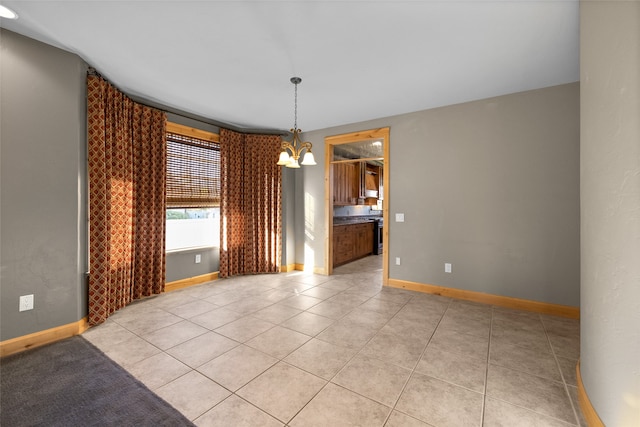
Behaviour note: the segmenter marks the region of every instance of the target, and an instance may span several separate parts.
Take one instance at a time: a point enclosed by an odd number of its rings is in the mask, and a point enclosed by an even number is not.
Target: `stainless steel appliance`
[[[382,218],[374,220],[374,229],[373,250],[373,254],[378,255],[383,254],[383,228],[384,222]]]

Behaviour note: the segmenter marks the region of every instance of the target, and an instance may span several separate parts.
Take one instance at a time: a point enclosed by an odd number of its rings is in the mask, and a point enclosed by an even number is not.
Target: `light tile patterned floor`
[[[247,276],[215,281],[137,302],[116,313],[105,323],[86,332],[85,337],[199,426],[456,426],[559,426],[584,425],[577,403],[575,368],[579,354],[579,321],[473,303],[381,286],[381,256],[372,256],[336,269],[332,277],[293,272],[287,274]]]

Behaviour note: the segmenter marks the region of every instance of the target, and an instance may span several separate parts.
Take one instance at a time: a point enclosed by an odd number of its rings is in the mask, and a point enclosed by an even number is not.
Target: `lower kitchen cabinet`
[[[373,253],[374,222],[367,222],[365,223],[345,224],[335,225],[333,228],[333,266],[335,267],[369,255]]]

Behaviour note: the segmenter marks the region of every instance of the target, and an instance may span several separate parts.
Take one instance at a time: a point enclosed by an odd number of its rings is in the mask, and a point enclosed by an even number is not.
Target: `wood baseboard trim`
[[[296,267],[295,269],[296,264],[290,264],[286,265],[281,265],[280,270],[281,273],[285,273],[290,272],[296,270]]]
[[[192,277],[170,282],[165,283],[165,287],[164,292],[169,292],[199,284],[211,281],[217,280],[219,277],[219,272],[214,272]]]
[[[2,357],[17,353],[77,335],[82,333],[89,328],[88,318],[86,317],[79,321],[18,337],[0,342],[0,357]]]
[[[314,267],[313,272],[314,274],[323,275],[328,275],[323,267]]]
[[[583,416],[589,427],[604,427],[604,423],[603,423],[595,410],[592,405],[584,387],[581,377],[580,364],[580,360],[576,366],[577,384],[577,389],[578,399]]]
[[[289,270],[287,270],[287,272],[295,270],[296,271],[305,271],[305,265],[296,263],[295,264],[291,264],[286,267],[288,268],[293,267]],[[313,274],[326,275],[326,272],[324,268],[320,267],[314,267],[313,270]],[[283,272],[282,270],[281,268],[281,272]]]
[[[388,286],[416,291],[460,299],[476,302],[494,305],[507,308],[523,310],[564,317],[575,319],[579,319],[580,315],[580,311],[579,307],[569,306],[535,301],[471,291],[413,282],[395,279],[388,279]]]

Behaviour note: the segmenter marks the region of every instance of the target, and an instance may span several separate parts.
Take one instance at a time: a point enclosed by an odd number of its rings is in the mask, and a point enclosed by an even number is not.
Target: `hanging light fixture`
[[[299,136],[302,130],[297,128],[297,85],[303,80],[298,77],[293,77],[289,80],[295,85],[294,96],[294,126],[291,130],[293,137],[291,142],[282,140],[281,151],[277,165],[283,165],[290,168],[300,168],[300,164],[305,165],[316,165],[315,159],[311,150],[312,146],[312,142],[301,142]],[[306,148],[306,152],[302,162],[298,163],[299,157]],[[288,151],[292,152],[290,155]]]

